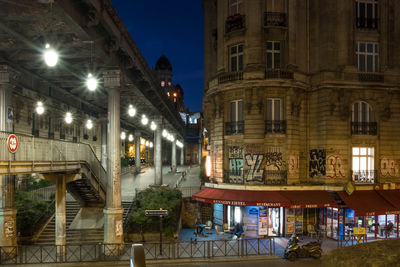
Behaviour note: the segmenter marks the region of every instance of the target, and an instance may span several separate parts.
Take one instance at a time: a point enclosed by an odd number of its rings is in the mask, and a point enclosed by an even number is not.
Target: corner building
[[[399,91],[400,77],[400,28],[400,2],[392,0],[217,0],[203,0],[205,24],[205,85],[203,106],[206,126],[209,133],[209,151],[212,173],[204,190],[193,197],[199,201],[213,203],[213,224],[233,226],[237,221],[245,226],[247,236],[289,235],[294,231],[301,233],[320,231],[337,240],[353,233],[353,227],[364,228],[368,238],[399,238],[400,184],[400,95]]]

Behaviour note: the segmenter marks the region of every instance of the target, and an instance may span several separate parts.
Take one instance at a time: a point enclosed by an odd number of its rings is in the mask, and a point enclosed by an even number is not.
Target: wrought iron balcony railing
[[[378,28],[378,23],[379,19],[377,18],[371,18],[357,17],[356,22],[356,26],[357,28],[368,29],[374,30]]]
[[[352,171],[352,180],[357,184],[374,184],[378,182],[377,170],[360,170],[358,171]]]
[[[384,75],[380,73],[359,73],[359,75],[358,77],[360,82],[376,82],[383,83],[384,81]]]
[[[352,134],[363,135],[377,135],[377,122],[351,122],[351,132]]]
[[[229,33],[233,31],[243,29],[245,26],[245,15],[240,14],[237,14],[230,16],[227,18],[225,26],[226,26],[226,33]]]
[[[286,13],[276,12],[265,12],[264,15],[264,26],[274,26],[285,27],[287,26],[286,19]]]
[[[239,134],[243,134],[244,132],[244,121],[234,121],[232,122],[226,122],[225,125],[225,134],[228,135]]]
[[[265,126],[265,132],[268,133],[281,134],[285,134],[286,132],[286,121],[284,120],[267,120]]]
[[[218,83],[220,84],[232,81],[241,80],[243,80],[243,72],[241,71],[237,72],[231,72],[220,74],[218,77]]]
[[[293,73],[294,72],[285,70],[279,69],[266,69],[265,74],[265,78],[268,79],[293,79]]]
[[[251,181],[263,183],[267,185],[282,185],[287,184],[287,170],[263,170],[262,174],[252,173],[253,178],[249,179],[249,170],[238,169],[240,170],[234,170],[224,171],[224,175],[223,182],[231,184],[245,184],[245,182],[251,182]]]

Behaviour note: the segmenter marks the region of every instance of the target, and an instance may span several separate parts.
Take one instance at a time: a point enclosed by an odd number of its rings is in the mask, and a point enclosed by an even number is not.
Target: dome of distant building
[[[162,55],[157,61],[155,66],[155,70],[167,70],[172,71],[172,66],[170,62],[166,56]]]

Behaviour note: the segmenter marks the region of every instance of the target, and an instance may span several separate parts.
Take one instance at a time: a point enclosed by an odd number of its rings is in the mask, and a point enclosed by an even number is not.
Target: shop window
[[[373,183],[375,182],[374,157],[374,147],[352,147],[352,179],[357,183]]]
[[[266,59],[267,65],[267,69],[279,69],[281,65],[281,46],[279,41],[269,41],[267,42],[266,53],[267,57]]]
[[[375,42],[358,42],[356,46],[357,63],[358,69],[361,72],[378,72],[379,70],[379,44]]]
[[[237,14],[242,14],[243,12],[243,0],[229,0],[229,15],[231,16]]]
[[[357,0],[356,3],[356,19],[357,17],[356,25],[358,28],[371,29],[377,29],[378,25],[378,0]]]
[[[237,44],[239,45],[234,45],[230,47],[230,68],[231,72],[243,71],[243,44]]]

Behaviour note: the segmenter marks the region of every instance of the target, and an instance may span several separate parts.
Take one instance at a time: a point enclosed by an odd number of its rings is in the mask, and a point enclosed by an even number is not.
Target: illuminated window
[[[355,182],[368,182],[373,183],[375,178],[374,165],[374,147],[352,147],[352,177]]]
[[[171,86],[171,82],[168,82],[168,86]]]
[[[169,94],[171,93],[167,92],[168,97],[171,95]]]
[[[161,81],[161,87],[164,87],[165,85],[165,81]]]

